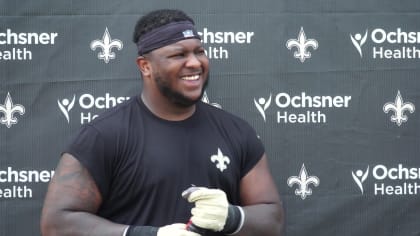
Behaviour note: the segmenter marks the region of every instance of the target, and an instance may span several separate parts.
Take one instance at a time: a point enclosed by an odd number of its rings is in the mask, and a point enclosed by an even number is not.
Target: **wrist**
[[[225,225],[222,231],[224,233],[228,235],[233,235],[238,233],[242,228],[244,224],[245,216],[243,209],[240,206],[230,205],[228,207],[228,214]]]
[[[127,227],[124,233],[124,236],[157,236],[158,227],[148,226],[130,226],[128,227]]]

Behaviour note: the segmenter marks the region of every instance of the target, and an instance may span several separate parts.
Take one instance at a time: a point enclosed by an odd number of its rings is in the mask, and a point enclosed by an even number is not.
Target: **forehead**
[[[153,51],[151,52],[158,52],[156,53],[163,52],[167,52],[177,50],[192,50],[203,47],[202,46],[202,44],[200,40],[198,39],[193,39],[187,39],[178,41],[174,43],[160,48]]]

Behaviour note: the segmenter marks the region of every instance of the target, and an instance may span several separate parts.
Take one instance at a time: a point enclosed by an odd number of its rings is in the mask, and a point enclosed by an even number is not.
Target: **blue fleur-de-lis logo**
[[[8,91],[4,104],[0,104],[0,113],[3,113],[4,116],[0,118],[0,124],[4,124],[8,128],[10,128],[13,124],[17,124],[18,120],[14,115],[17,113],[21,115],[25,114],[25,107],[19,104],[14,105],[11,97],[9,92]]]
[[[104,60],[105,63],[109,63],[110,60],[116,58],[116,54],[111,50],[114,48],[120,50],[123,48],[123,44],[121,40],[115,39],[112,40],[107,27],[102,38],[102,40],[96,39],[98,40],[93,40],[90,45],[90,48],[94,51],[98,48],[102,48],[102,51],[98,53],[98,59],[103,60]]]
[[[265,123],[266,121],[266,116],[265,112],[271,104],[272,95],[271,93],[268,99],[266,99],[262,97],[256,100],[254,97],[254,103],[257,109],[260,113],[264,120]]]
[[[218,168],[222,173],[226,168],[227,170],[227,165],[230,164],[230,160],[229,157],[224,155],[220,149],[219,147],[218,149],[218,153],[216,155],[212,155],[211,158],[210,158],[213,163],[216,163],[216,168]]]
[[[407,111],[411,113],[414,113],[415,109],[415,105],[409,102],[405,103],[404,102],[399,90],[396,97],[394,103],[389,102],[387,103],[383,106],[383,110],[386,114],[390,111],[394,111],[394,115],[391,116],[390,120],[396,123],[400,127],[402,123],[407,122],[408,118],[405,114],[406,110]]]
[[[307,59],[311,57],[311,52],[308,51],[308,48],[311,47],[315,50],[318,48],[318,44],[317,40],[313,39],[307,39],[306,35],[303,29],[303,27],[301,27],[299,34],[297,39],[289,39],[286,43],[286,47],[290,50],[295,47],[298,49],[294,52],[294,57],[300,60],[302,63]]]
[[[299,196],[303,199],[302,200],[306,199],[307,196],[312,195],[312,189],[308,187],[310,186],[308,185],[312,184],[316,187],[319,185],[320,181],[318,177],[314,176],[309,176],[304,164],[303,164],[300,171],[299,176],[292,176],[288,178],[287,183],[289,187],[291,187],[295,184],[299,185],[298,186],[298,187],[295,191],[295,195]]]

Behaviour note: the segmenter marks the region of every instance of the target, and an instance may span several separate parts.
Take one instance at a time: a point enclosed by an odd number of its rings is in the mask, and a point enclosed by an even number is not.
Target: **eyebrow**
[[[175,52],[182,51],[195,51],[195,50],[203,48],[203,46],[198,44],[196,46],[189,48],[191,47],[187,47],[179,45],[169,45],[168,49],[167,47],[168,52],[172,52],[177,51]]]

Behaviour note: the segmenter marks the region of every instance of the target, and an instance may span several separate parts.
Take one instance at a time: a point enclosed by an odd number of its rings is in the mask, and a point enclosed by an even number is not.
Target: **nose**
[[[191,53],[188,57],[185,66],[186,64],[186,67],[194,68],[201,67],[202,62],[200,60],[195,54]]]

